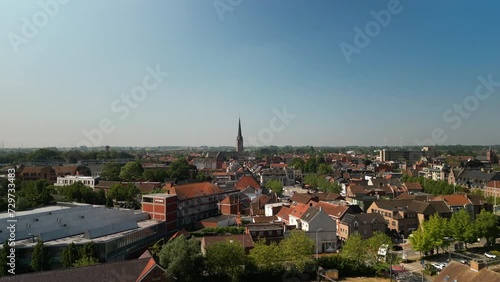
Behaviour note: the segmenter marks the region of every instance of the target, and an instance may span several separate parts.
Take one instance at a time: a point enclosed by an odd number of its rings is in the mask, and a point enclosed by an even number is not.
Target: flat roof
[[[63,246],[67,245],[71,243],[79,244],[83,244],[91,242],[98,243],[104,243],[124,236],[150,227],[159,224],[163,222],[154,219],[150,219],[137,222],[138,228],[133,229],[120,232],[92,239],[84,238],[84,233],[72,236],[62,238],[54,240],[44,242],[44,246]],[[17,247],[25,248],[34,247],[37,243],[37,241],[34,242],[30,239],[23,240],[15,241]]]
[[[155,194],[150,194],[142,195],[142,197],[151,198],[167,198],[177,196],[176,194],[159,193],[153,193]]]

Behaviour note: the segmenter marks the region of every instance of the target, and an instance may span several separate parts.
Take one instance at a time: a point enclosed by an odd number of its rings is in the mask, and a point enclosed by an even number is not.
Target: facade
[[[177,230],[177,195],[161,194],[148,194],[142,196],[142,211],[148,213],[151,219],[155,219],[161,221],[165,221],[165,234],[171,234]]]
[[[382,215],[389,229],[395,236],[400,237],[403,235],[406,237],[412,232],[418,228],[419,224],[418,216],[416,211],[409,209],[412,200],[382,200],[380,201],[374,201],[369,207],[367,211],[369,213],[377,213]]]
[[[372,237],[374,232],[380,232],[385,233],[387,227],[386,226],[384,217],[380,214],[374,213],[369,213],[367,214],[346,214],[343,218],[339,225],[338,235],[340,240],[345,242],[351,234],[359,234],[365,240]]]
[[[380,158],[381,162],[391,162],[405,161],[411,163],[415,163],[417,162],[424,156],[424,152],[422,151],[399,150],[395,151],[385,150],[385,149],[380,151]]]
[[[218,186],[208,182],[203,182],[199,183],[193,183],[181,185],[176,185],[169,189],[169,195],[177,195],[177,224],[178,228],[185,227],[193,227],[195,222],[207,218],[215,216],[220,214],[219,207],[219,203],[227,196],[240,193],[238,190],[221,190]]]
[[[259,223],[255,224],[247,224],[245,233],[250,235],[253,241],[255,242],[261,239],[266,240],[267,243],[274,242],[280,242],[284,237],[284,227],[282,223]]]
[[[90,176],[68,175],[67,176],[61,177],[57,177],[56,183],[53,185],[58,186],[65,186],[73,184],[79,182],[83,183],[86,186],[93,189],[94,190],[97,183],[97,179],[91,176]]]
[[[494,180],[496,181],[491,181],[488,183],[484,189],[484,197],[494,197],[492,198],[500,197],[500,181],[498,181]]]
[[[55,183],[57,179],[56,173],[53,167],[49,166],[45,166],[41,167],[23,167],[19,173],[19,174],[18,178],[22,181],[34,181],[44,179],[51,183]]]

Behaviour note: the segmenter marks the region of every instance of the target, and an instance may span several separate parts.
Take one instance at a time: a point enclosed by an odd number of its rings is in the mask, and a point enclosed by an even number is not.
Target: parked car
[[[460,263],[467,265],[469,265],[469,262],[467,260],[463,259],[459,260]]]
[[[432,266],[438,270],[441,271],[444,267],[443,268],[442,264],[438,263],[433,263]]]
[[[496,255],[492,254],[493,253],[486,252],[484,255],[489,258],[493,259],[496,258]]]

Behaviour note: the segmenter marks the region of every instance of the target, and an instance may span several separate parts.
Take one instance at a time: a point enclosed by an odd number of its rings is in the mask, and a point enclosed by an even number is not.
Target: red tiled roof
[[[297,218],[301,218],[306,211],[308,210],[309,206],[309,205],[300,204],[300,203],[295,206],[292,207],[292,211],[289,214],[289,216],[293,216]]]
[[[281,209],[276,216],[283,219],[283,220],[288,221],[289,219],[289,215],[292,210],[293,209],[285,206],[281,206],[283,207]]]
[[[272,163],[271,165],[270,163],[270,168],[284,168],[288,167],[288,164],[284,163]]]
[[[405,182],[404,184],[407,189],[410,190],[417,190],[422,191],[423,189],[420,183],[418,182]]]
[[[156,261],[152,258],[150,258],[150,259],[145,267],[139,276],[136,281],[141,281],[143,277],[144,276],[152,269],[155,267],[156,263]]]
[[[343,206],[331,204],[324,202],[319,201],[315,206],[317,208],[321,208],[321,210],[327,214],[332,217],[339,218],[341,218],[349,208],[348,206]]]
[[[469,203],[469,201],[466,195],[445,195],[443,196],[442,196],[445,202],[450,206],[462,206],[468,203]]]
[[[244,189],[250,186],[256,190],[260,190],[261,188],[261,187],[254,177],[246,175],[242,177],[236,182],[235,187],[236,188],[240,190]]]
[[[217,186],[209,182],[202,182],[200,183],[191,183],[182,185],[178,185],[170,188],[170,194],[176,194],[179,200],[183,200],[193,198],[206,196],[218,194],[225,192]]]

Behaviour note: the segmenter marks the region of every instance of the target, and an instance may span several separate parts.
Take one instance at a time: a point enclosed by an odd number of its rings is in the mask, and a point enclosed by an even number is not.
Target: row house
[[[51,183],[56,183],[57,179],[57,176],[53,167],[49,166],[45,166],[41,167],[22,167],[17,178],[22,181],[27,181],[46,180]]]
[[[493,211],[493,206],[489,203],[483,197],[479,195],[463,194],[457,194],[455,195],[440,195],[433,198],[432,201],[443,201],[452,213],[459,211],[463,209],[467,211],[470,215],[473,221],[476,217],[483,209],[487,211]]]
[[[344,242],[348,239],[350,235],[354,234],[358,234],[365,240],[371,238],[375,232],[380,232],[385,233],[387,227],[385,221],[384,217],[380,214],[376,213],[368,213],[366,214],[346,214],[341,221],[339,225],[338,235],[340,240]]]
[[[496,172],[485,171],[478,169],[469,168],[465,168],[456,175],[456,170],[449,174],[454,174],[449,177],[449,182],[454,185],[458,185],[467,188],[471,189],[475,188],[480,189],[484,188],[490,181],[500,181],[500,174]]]
[[[270,180],[277,180],[281,182],[283,186],[291,186],[295,185],[295,181],[296,177],[295,173],[295,169],[286,167],[284,168],[273,168],[265,169],[261,170],[259,174],[260,178],[260,185],[263,186]]]
[[[382,215],[389,229],[395,236],[400,237],[403,235],[406,237],[411,233],[418,228],[419,224],[418,216],[416,211],[409,209],[412,200],[382,200],[380,201],[374,201],[369,207],[367,211],[369,213],[377,213]]]
[[[238,193],[226,196],[219,204],[220,211],[222,215],[238,215],[238,214],[247,216],[251,214],[250,210],[250,206],[251,200],[246,194],[242,193]]]
[[[326,202],[320,201],[314,206],[317,208],[321,208],[323,212],[324,212],[333,219],[334,219],[337,225],[337,234],[339,231],[341,219],[342,220],[346,214],[359,214],[363,213],[363,210],[357,205],[341,205],[331,204]],[[337,236],[339,235],[338,233]]]
[[[264,216],[266,212],[265,208],[267,204],[272,204],[277,202],[275,198],[268,195],[262,194],[260,194],[260,195],[251,200],[250,209],[250,214],[253,216]]]

